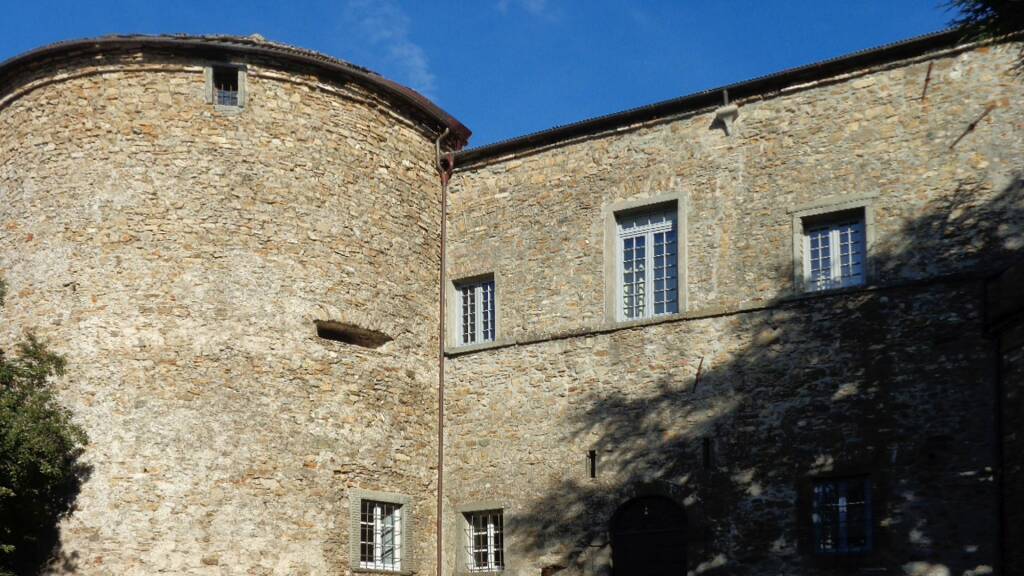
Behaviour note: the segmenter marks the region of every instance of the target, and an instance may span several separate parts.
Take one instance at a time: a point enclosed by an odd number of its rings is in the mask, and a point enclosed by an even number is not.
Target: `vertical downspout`
[[[451,153],[447,154],[446,163],[442,160],[441,145],[444,139],[449,135],[450,129],[446,127],[435,142],[435,156],[436,168],[441,180],[441,221],[439,287],[438,378],[438,439],[437,494],[436,527],[436,575],[443,576],[443,483],[444,461],[444,351],[445,347],[446,291],[446,254],[447,232],[446,228],[448,184],[453,169],[454,159]]]
[[[995,430],[995,459],[994,466],[996,481],[997,499],[996,548],[995,569],[994,573],[999,575],[1006,574],[1005,570],[1006,544],[1006,515],[1005,458],[1003,410],[1003,402],[1005,393],[1003,385],[1003,339],[1001,330],[994,333],[995,365],[995,412],[993,422]]]

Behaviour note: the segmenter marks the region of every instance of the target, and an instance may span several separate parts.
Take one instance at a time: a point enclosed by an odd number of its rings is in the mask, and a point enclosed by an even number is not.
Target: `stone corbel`
[[[738,116],[738,107],[734,104],[728,104],[718,108],[715,112],[715,122],[721,125],[727,137],[733,133],[733,124]]]

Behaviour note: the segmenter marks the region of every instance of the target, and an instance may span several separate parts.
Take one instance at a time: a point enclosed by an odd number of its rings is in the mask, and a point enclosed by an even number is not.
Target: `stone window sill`
[[[509,346],[516,343],[514,339],[500,338],[493,341],[484,342],[465,345],[453,346],[446,346],[445,353],[446,356],[457,356],[462,354]]]
[[[237,106],[221,105],[215,104],[214,107],[215,112],[221,113],[227,115],[236,115],[241,114],[244,109],[242,106]]]
[[[445,357],[453,357],[488,350],[577,337],[583,337],[674,322],[686,321],[773,309],[791,303],[811,300],[841,298],[864,293],[869,293],[941,282],[973,281],[983,277],[975,274],[953,274],[950,275],[898,283],[868,283],[860,285],[823,290],[787,294],[767,301],[717,307],[712,306],[696,310],[626,322],[606,321],[598,326],[585,327],[547,334],[528,334],[520,337],[499,339],[493,342],[457,347],[448,347],[445,351]]]
[[[641,319],[631,320],[625,320],[607,321],[597,329],[604,331],[614,329],[620,329],[660,324],[661,323],[674,321],[687,318],[692,315],[684,312],[669,314],[663,314]]]
[[[778,301],[783,302],[795,301],[813,298],[819,296],[825,297],[865,291],[871,291],[876,290],[882,286],[870,283],[857,284],[857,285],[820,289],[814,290],[803,288],[799,291],[779,298]]]

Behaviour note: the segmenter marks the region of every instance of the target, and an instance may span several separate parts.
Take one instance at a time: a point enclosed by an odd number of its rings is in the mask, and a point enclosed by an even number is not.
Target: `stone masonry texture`
[[[871,68],[739,102],[731,136],[716,125],[712,109],[463,164],[453,180],[449,214],[448,274],[451,279],[493,273],[500,307],[496,346],[464,352],[450,346],[446,382],[446,547],[457,547],[458,507],[482,499],[504,508],[509,573],[611,574],[609,525],[618,507],[634,495],[659,494],[678,501],[686,510],[686,565],[691,574],[985,574],[997,569],[999,495],[994,483],[997,355],[984,318],[985,278],[1020,256],[1024,241],[1022,81],[1012,71],[1013,46],[943,52]],[[675,194],[685,196],[688,310],[664,321],[628,326],[609,322],[605,288],[605,216],[613,203]],[[866,289],[801,295],[793,281],[793,211],[802,206],[870,197],[874,238]],[[872,553],[854,557],[820,557],[811,552],[810,483],[815,477],[864,474],[872,478],[875,539]],[[598,454],[598,478],[590,479],[585,458],[591,449]],[[449,569],[465,571],[466,556],[448,558]],[[1016,355],[1003,370],[1020,370]],[[705,442],[714,456],[704,463]]]
[[[204,61],[149,51],[104,54],[102,59],[68,57],[10,87],[0,113],[0,268],[11,288],[0,331],[6,343],[33,326],[68,358],[69,372],[61,383],[62,397],[92,438],[85,459],[93,470],[62,530],[61,561],[54,571],[81,574],[344,574],[350,570],[348,492],[352,487],[403,494],[412,498],[415,566],[425,574],[433,571],[436,494],[437,281],[441,196],[434,167],[434,137],[365,87],[330,83],[276,61],[246,61],[248,100],[242,112],[218,111],[204,100]],[[315,320],[334,320],[384,332],[394,341],[373,350],[316,338]]]
[[[937,49],[735,101],[738,113],[727,135],[709,107],[503,154],[455,155],[447,224],[443,538],[437,535],[439,293],[442,191],[435,168],[436,125],[379,86],[322,75],[315,66],[221,47],[203,53],[152,47],[60,52],[4,78],[0,90],[0,270],[10,289],[0,320],[0,342],[9,343],[33,327],[69,360],[59,395],[92,438],[83,460],[90,468],[73,512],[63,523],[52,574],[347,575],[362,572],[351,554],[351,498],[358,492],[400,494],[412,517],[404,574],[433,574],[439,544],[446,576],[467,573],[464,510],[503,510],[507,575],[617,576],[610,526],[621,505],[638,496],[667,497],[686,511],[681,548],[689,575],[834,574],[953,576],[1019,573],[1020,496],[1021,332],[1019,315],[993,318],[993,293],[1014,302],[1005,271],[1024,251],[1024,80],[1011,69],[1018,45],[996,45]],[[675,198],[685,248],[686,308],[678,314],[629,324],[613,321],[606,231],[613,206],[656,198]],[[806,294],[794,285],[794,224],[806,208],[865,205],[873,239],[864,287]],[[849,557],[815,555],[810,517],[813,481],[840,475],[871,479],[872,551]],[[464,349],[456,346],[454,282],[490,275],[496,280],[497,341]],[[241,110],[216,107],[207,101],[207,66],[222,59],[245,67],[246,101]],[[316,337],[316,320],[348,325],[392,339],[376,349]],[[596,453],[596,478],[589,475],[589,451]]]

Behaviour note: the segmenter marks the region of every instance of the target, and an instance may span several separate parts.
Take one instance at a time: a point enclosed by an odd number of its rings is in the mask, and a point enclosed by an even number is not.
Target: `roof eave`
[[[425,97],[414,90],[357,66],[314,53],[296,49],[290,49],[270,43],[247,42],[240,38],[233,42],[226,37],[215,40],[210,38],[183,36],[138,36],[109,36],[97,38],[66,41],[41,47],[0,62],[0,81],[22,67],[67,53],[77,52],[98,53],[110,48],[150,47],[180,49],[196,51],[216,51],[260,56],[295,62],[334,73],[371,87],[401,103],[408,105],[434,124],[431,128],[440,134],[447,127],[450,131],[448,145],[455,149],[462,149],[467,143],[472,132],[459,121]]]
[[[731,100],[738,100],[777,92],[786,88],[833,77],[859,69],[907,59],[934,51],[953,47],[963,41],[963,31],[956,29],[949,29],[874,48],[873,48],[752,79],[715,88],[615,113],[560,126],[480,147],[463,150],[456,157],[457,165],[464,169],[479,163],[626,127],[721,105],[723,92],[727,91]]]

